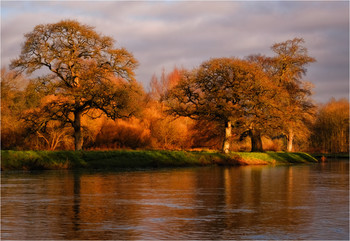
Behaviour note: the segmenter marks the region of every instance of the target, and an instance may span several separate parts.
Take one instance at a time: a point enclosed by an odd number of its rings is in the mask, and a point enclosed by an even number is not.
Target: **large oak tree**
[[[25,71],[30,74],[37,70],[46,69],[45,76],[41,77],[39,82],[47,92],[47,96],[38,108],[32,111],[27,119],[35,122],[40,120],[41,125],[45,125],[51,120],[58,120],[64,125],[69,125],[74,128],[75,150],[82,150],[83,142],[81,120],[82,116],[95,110],[99,110],[111,118],[128,117],[136,111],[136,100],[141,92],[141,89],[134,78],[134,70],[137,65],[137,61],[130,52],[123,48],[114,48],[114,40],[110,37],[101,35],[95,31],[93,27],[85,25],[73,20],[65,20],[57,23],[37,25],[32,32],[25,34],[25,40],[19,58],[12,61],[11,67],[21,71]],[[36,73],[45,73],[41,71]]]
[[[189,72],[184,72],[179,83],[168,92],[166,98],[170,112],[179,116],[186,116],[198,120],[202,120],[217,121],[223,123],[225,127],[225,133],[222,148],[223,152],[228,153],[230,148],[230,142],[233,126],[238,123],[247,127],[252,138],[252,151],[262,151],[260,135],[263,124],[270,114],[267,110],[273,105],[271,101],[273,94],[274,87],[270,80],[259,65],[243,60],[235,58],[217,58],[203,62],[199,68]]]

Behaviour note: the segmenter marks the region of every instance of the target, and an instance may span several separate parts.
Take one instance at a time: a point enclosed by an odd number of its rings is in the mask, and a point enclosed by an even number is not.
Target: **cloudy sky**
[[[296,2],[278,1],[136,1],[8,1],[1,0],[1,67],[7,67],[10,61],[19,55],[21,46],[24,41],[23,35],[33,30],[37,24],[54,23],[64,19],[75,19],[82,23],[94,26],[97,32],[113,37],[116,41],[117,47],[124,47],[135,55],[140,64],[136,72],[138,80],[143,83],[146,90],[153,74],[160,75],[163,68],[169,72],[176,66],[187,68],[197,67],[201,62],[214,57],[242,57],[259,53],[272,56],[270,45],[298,37],[304,38],[310,55],[316,58],[317,62],[310,65],[305,80],[310,81],[315,85],[314,92],[314,99],[318,102],[327,102],[332,96],[336,98],[349,97],[349,1],[300,1]]]

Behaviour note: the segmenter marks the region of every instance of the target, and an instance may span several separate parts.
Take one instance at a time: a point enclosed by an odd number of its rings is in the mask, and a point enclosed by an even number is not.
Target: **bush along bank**
[[[273,152],[260,153],[242,152],[234,152],[226,155],[219,152],[197,151],[158,151],[154,150],[150,151],[135,150],[99,151],[19,151],[1,150],[1,170],[44,170],[67,169],[77,169],[81,168],[90,169],[108,169],[131,168],[149,168],[172,167],[206,166],[215,165],[273,165],[284,164],[307,163],[318,162],[315,158],[305,153],[295,153]]]

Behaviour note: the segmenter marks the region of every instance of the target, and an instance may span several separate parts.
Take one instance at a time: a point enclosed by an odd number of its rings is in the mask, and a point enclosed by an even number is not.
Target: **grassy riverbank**
[[[237,152],[227,155],[217,152],[179,151],[143,151],[139,150],[135,151],[126,150],[108,151],[83,151],[79,152],[69,151],[11,151],[3,150],[1,153],[1,170],[39,170],[62,169],[75,169],[79,168],[96,169],[136,168],[180,167],[191,166],[226,165],[268,165],[301,163],[318,162],[315,158],[305,153],[294,153],[272,152],[261,153]]]

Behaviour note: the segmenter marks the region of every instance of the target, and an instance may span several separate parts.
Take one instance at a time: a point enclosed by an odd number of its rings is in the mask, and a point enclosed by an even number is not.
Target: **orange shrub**
[[[145,148],[150,146],[150,133],[148,129],[144,127],[144,125],[139,119],[134,118],[127,120],[115,120],[117,121],[109,120],[105,121],[96,137],[94,148],[104,148],[108,149],[125,148],[130,148],[134,149],[139,148]]]

